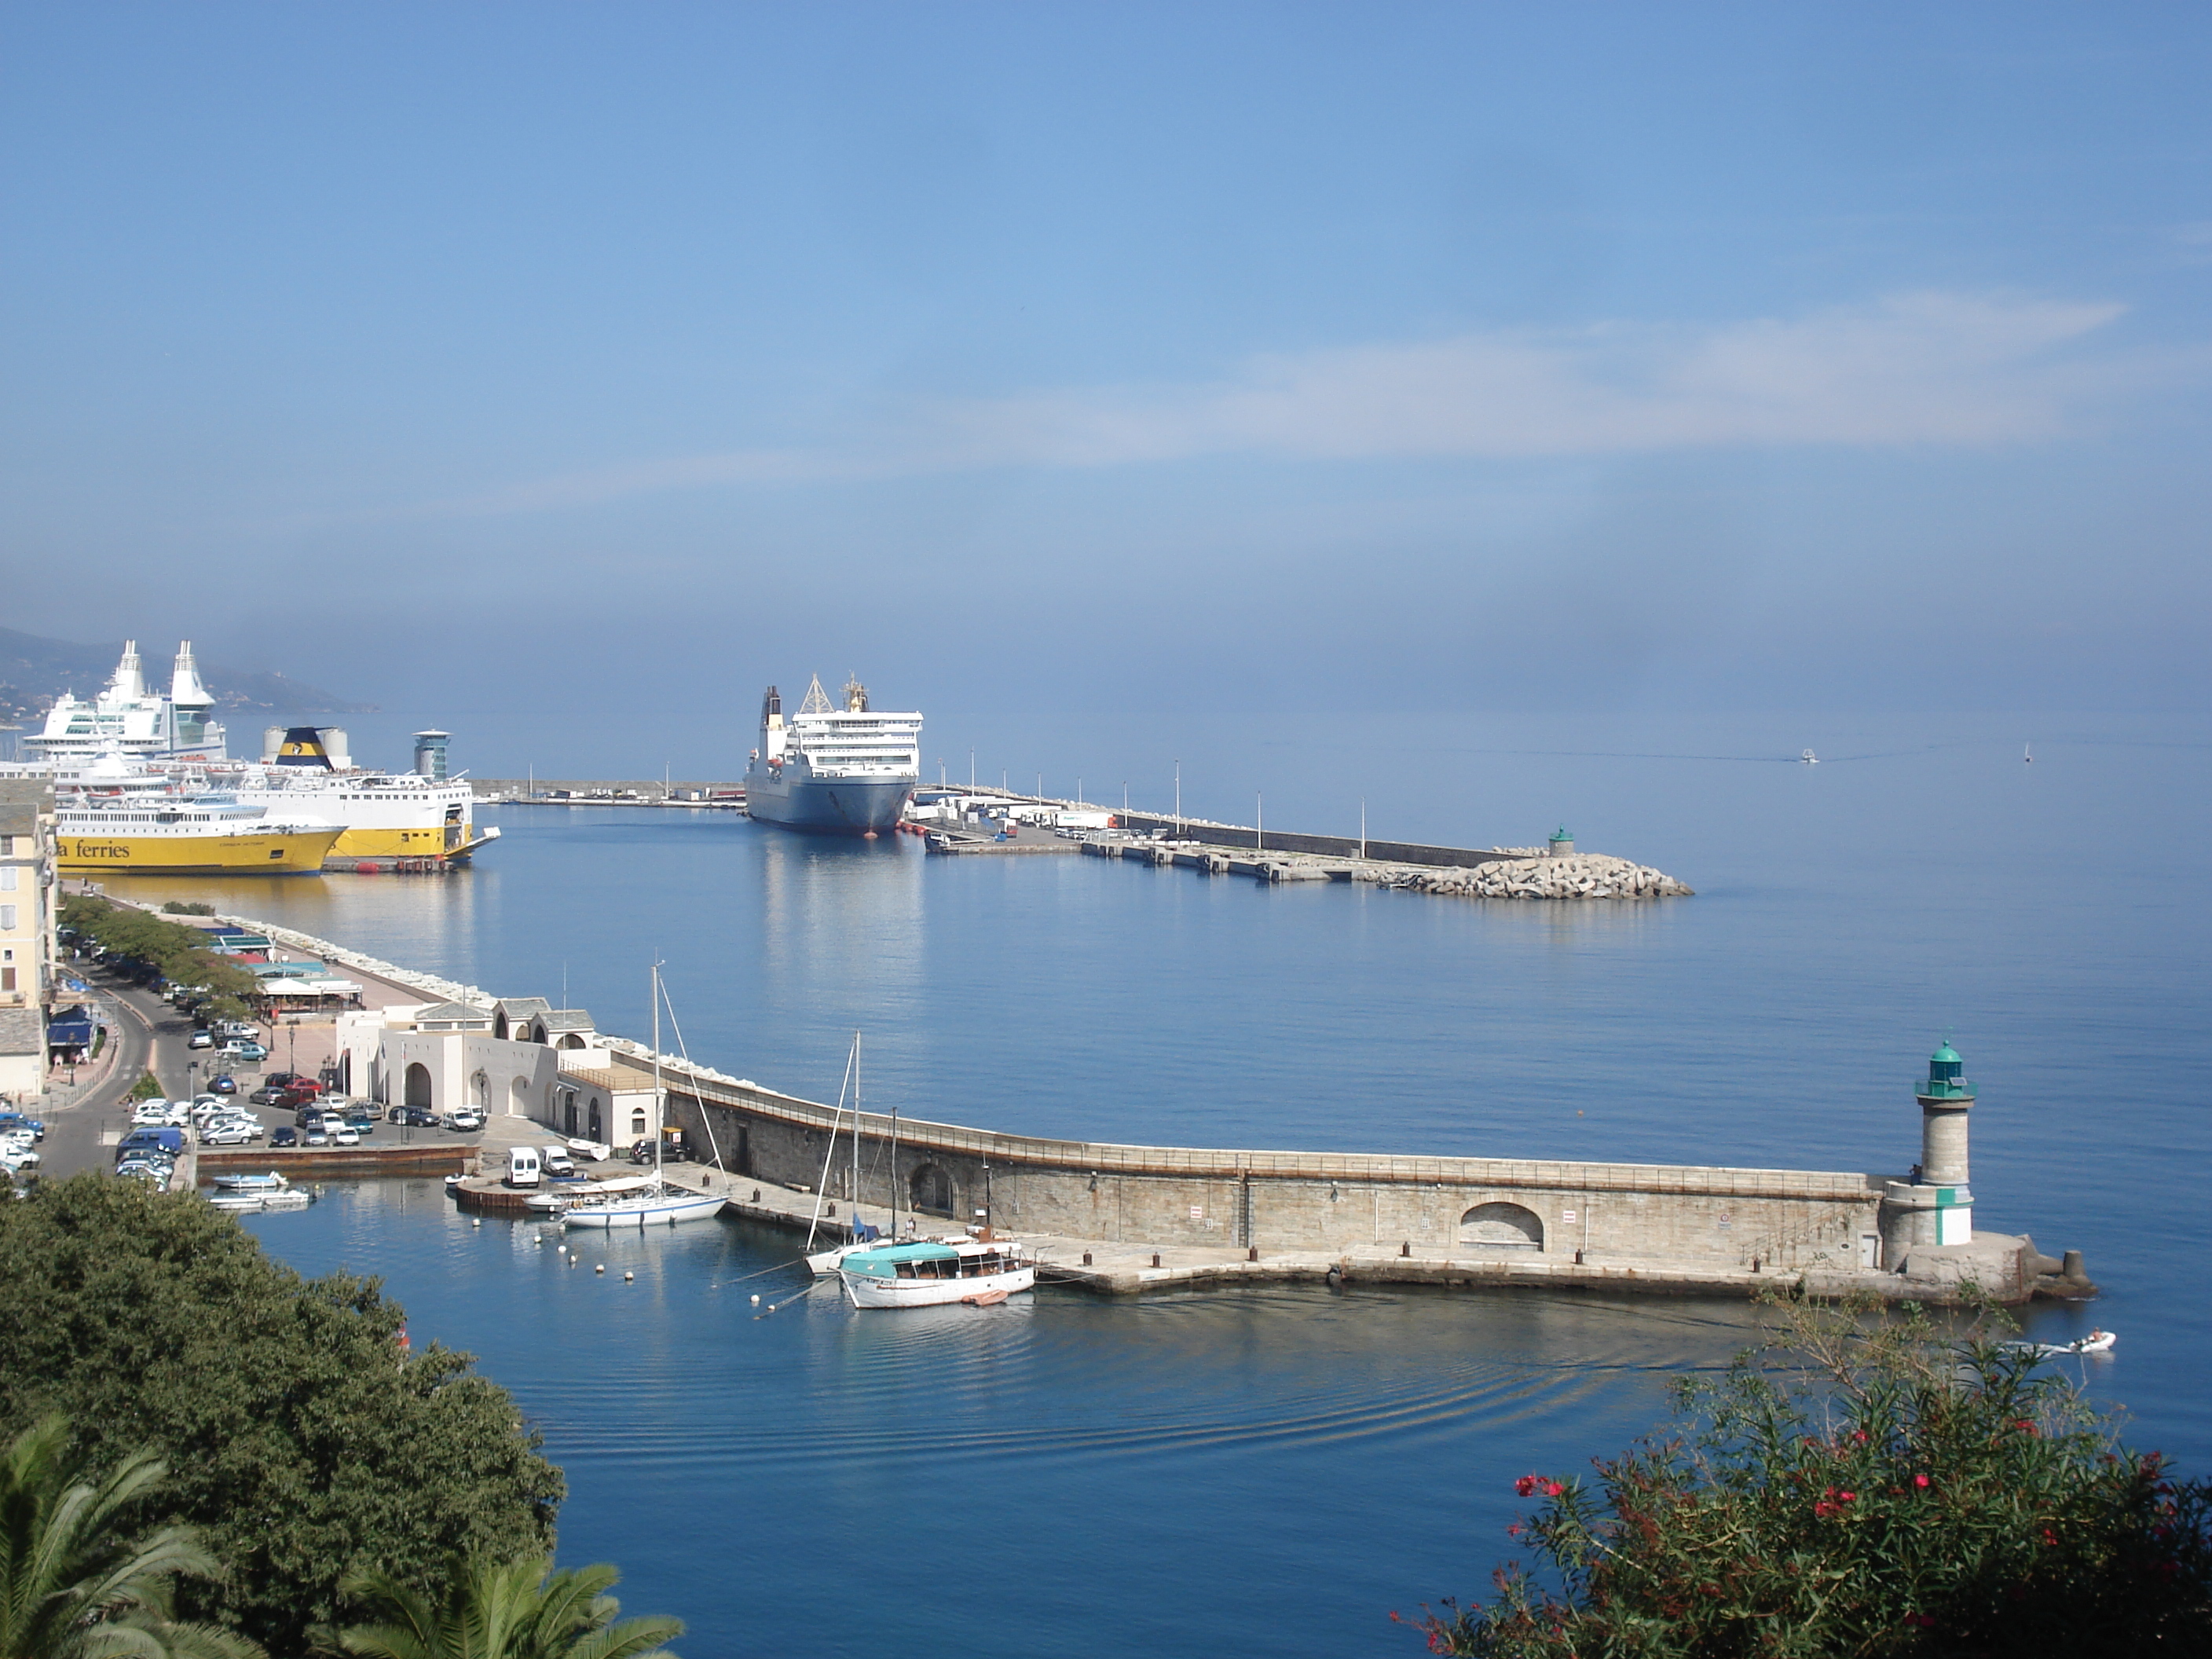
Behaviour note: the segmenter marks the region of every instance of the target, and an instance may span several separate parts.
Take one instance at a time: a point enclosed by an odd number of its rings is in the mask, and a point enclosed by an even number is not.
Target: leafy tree
[[[213,905],[205,902],[173,900],[165,902],[161,908],[165,915],[212,916],[216,914]]]
[[[260,1650],[246,1639],[207,1626],[177,1622],[170,1605],[170,1581],[179,1574],[209,1574],[214,1566],[187,1528],[171,1525],[134,1535],[125,1516],[160,1486],[163,1462],[151,1452],[133,1452],[103,1477],[88,1472],[81,1455],[70,1453],[68,1420],[53,1413],[23,1431],[0,1456],[0,1652],[13,1659],[257,1659]]]
[[[505,1564],[481,1558],[463,1565],[441,1597],[427,1596],[386,1572],[368,1572],[350,1582],[348,1591],[368,1607],[375,1622],[318,1634],[318,1647],[356,1659],[675,1659],[664,1644],[684,1633],[682,1620],[660,1615],[618,1620],[619,1602],[607,1592],[617,1580],[617,1569],[606,1565],[556,1571],[549,1559],[526,1557]]]
[[[258,988],[253,975],[238,964],[209,951],[204,930],[86,895],[65,896],[59,914],[59,921],[113,953],[151,964],[173,982],[207,987],[211,1003],[210,1012],[219,1018],[238,1018],[248,1012],[246,1000]]]
[[[1495,1599],[1416,1620],[1435,1653],[1564,1659],[1564,1656],[2085,1656],[2212,1650],[2212,1486],[2172,1478],[2159,1455],[2123,1450],[2075,1388],[2030,1350],[1998,1342],[1987,1319],[1959,1340],[1946,1340],[1919,1310],[1795,1305],[1776,1343],[1742,1357],[1721,1382],[1678,1384],[1683,1433],[1598,1463],[1595,1486],[1531,1474],[1516,1483],[1519,1494],[1548,1500],[1525,1529],[1549,1583],[1516,1566],[1497,1571]]]
[[[380,1566],[423,1594],[442,1594],[455,1561],[478,1553],[502,1559],[548,1550],[563,1484],[506,1391],[472,1373],[471,1357],[436,1346],[402,1349],[403,1312],[372,1281],[340,1273],[311,1281],[267,1259],[235,1221],[189,1194],[162,1194],[92,1173],[44,1186],[28,1200],[0,1206],[0,1411],[21,1417],[67,1403],[86,1448],[98,1454],[148,1443],[166,1451],[175,1474],[153,1505],[157,1519],[196,1526],[223,1574],[179,1587],[184,1612],[240,1631],[280,1653],[298,1651],[310,1626],[333,1620],[347,1577]]]

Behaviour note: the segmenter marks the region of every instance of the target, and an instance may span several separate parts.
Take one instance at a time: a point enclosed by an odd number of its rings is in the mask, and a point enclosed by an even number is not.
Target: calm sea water
[[[1354,827],[1363,794],[1375,832],[1470,843],[1536,842],[1564,817],[1586,848],[1630,854],[1689,881],[1697,898],[1632,906],[1486,905],[1332,886],[1276,889],[1082,859],[925,860],[904,837],[866,846],[800,840],[720,815],[511,808],[479,869],[448,881],[364,877],[175,889],[511,994],[566,994],[611,1030],[643,1033],[647,963],[659,952],[694,1057],[799,1093],[832,1095],[851,1030],[866,1031],[872,1103],[1006,1129],[1139,1140],[1901,1170],[1918,1155],[1911,1081],[1947,1032],[1979,1085],[1973,1156],[1978,1223],[2083,1251],[2110,1295],[2093,1310],[2036,1310],[2038,1334],[2110,1325],[2123,1341],[2091,1386],[2136,1415],[2130,1437],[2212,1466],[2212,1327],[2193,1268],[2207,1255],[2208,872],[2187,838],[2206,815],[2212,735],[2203,722],[2026,718],[1875,722],[1457,721],[1411,715],[1381,726],[1219,720],[1162,735],[1097,724],[1050,735],[1001,723],[981,741],[1016,756],[1074,746],[1047,787],[1148,775],[1139,804],[1166,801],[1164,747],[1183,760],[1186,810],[1249,821],[1251,789],[1284,826]],[[257,1226],[270,1248],[301,1267],[381,1273],[424,1335],[474,1350],[537,1418],[571,1479],[562,1557],[622,1563],[632,1602],[689,1619],[688,1653],[1109,1654],[1252,1649],[1312,1656],[1417,1651],[1386,1612],[1485,1586],[1522,1471],[1577,1467],[1658,1422],[1668,1375],[1724,1362],[1748,1326],[1723,1304],[1268,1291],[1116,1306],[1042,1293],[1018,1309],[860,1318],[822,1296],[761,1319],[746,1297],[779,1300],[788,1241],[728,1227],[601,1245],[610,1273],[568,1269],[528,1230],[455,1218],[428,1187],[385,1182]]]

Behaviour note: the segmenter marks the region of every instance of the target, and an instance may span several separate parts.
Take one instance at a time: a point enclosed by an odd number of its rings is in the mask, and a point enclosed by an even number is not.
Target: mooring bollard
[[[1248,1249],[1247,1261],[1250,1262],[1257,1262],[1261,1257],[1256,1246],[1252,1246]]]
[[[1159,1268],[1162,1265],[1162,1260],[1160,1255],[1155,1251],[1151,1257],[1151,1266],[1154,1268]]]
[[[1584,1258],[1583,1250],[1577,1249],[1575,1253],[1574,1261],[1576,1265],[1583,1265]]]
[[[1082,1256],[1082,1264],[1087,1267],[1093,1265],[1092,1253],[1089,1251],[1085,1251]]]
[[[1401,1243],[1401,1256],[1404,1258],[1409,1258],[1411,1254],[1410,1241]]]
[[[750,1201],[757,1203],[762,1200],[762,1190],[757,1187],[752,1192]]]

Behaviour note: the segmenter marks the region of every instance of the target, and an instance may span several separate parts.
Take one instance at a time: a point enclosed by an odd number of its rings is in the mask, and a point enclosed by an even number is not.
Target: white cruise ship
[[[800,831],[873,836],[895,826],[920,779],[919,736],[924,717],[917,712],[890,713],[871,709],[866,690],[854,679],[844,686],[844,708],[835,708],[815,677],[798,713],[786,720],[777,689],[770,685],[764,695],[758,745],[752,752],[746,777],[747,813],[757,821]]]
[[[33,764],[49,760],[91,759],[109,751],[141,762],[222,759],[226,752],[224,726],[209,718],[215,702],[200,682],[189,640],[179,645],[167,696],[148,690],[135,641],[129,641],[109,684],[88,701],[65,693],[50,709],[41,732],[21,738],[21,747]]]

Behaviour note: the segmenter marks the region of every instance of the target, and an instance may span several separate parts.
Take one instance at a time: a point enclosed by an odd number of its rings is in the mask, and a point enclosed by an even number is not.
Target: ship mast
[[[665,1093],[662,1086],[659,1022],[659,989],[658,975],[659,963],[656,959],[651,969],[653,1076],[655,1103],[653,1118],[654,1134],[654,1175],[656,1196],[664,1189],[662,1151],[665,1139]]]

